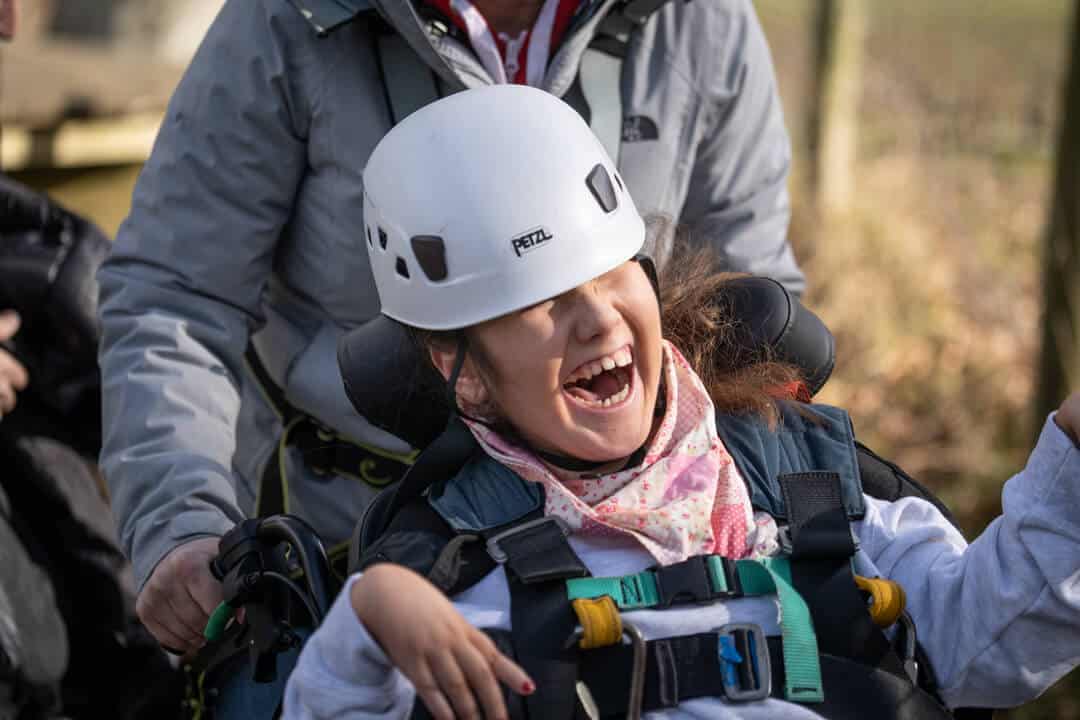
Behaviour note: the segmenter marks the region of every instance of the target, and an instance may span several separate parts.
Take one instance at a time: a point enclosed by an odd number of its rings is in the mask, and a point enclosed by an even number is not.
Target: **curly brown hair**
[[[660,271],[660,298],[663,335],[681,351],[702,381],[718,411],[731,414],[758,414],[774,428],[780,416],[778,401],[791,398],[793,388],[802,380],[799,370],[793,365],[774,361],[770,347],[749,347],[746,338],[746,330],[733,312],[731,300],[723,290],[728,281],[746,275],[718,271],[714,252],[708,247],[692,247],[685,231],[681,229],[672,230],[668,221],[661,218],[649,218],[650,233],[674,235],[670,241],[671,255]]]

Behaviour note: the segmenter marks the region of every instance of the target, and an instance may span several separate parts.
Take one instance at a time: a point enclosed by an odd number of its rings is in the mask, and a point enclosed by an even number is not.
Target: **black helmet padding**
[[[419,448],[427,447],[445,428],[449,412],[444,391],[432,382],[433,373],[425,371],[427,361],[405,327],[381,314],[346,334],[339,344],[338,359],[347,395],[354,406],[369,422]],[[832,335],[819,318],[807,309],[777,281],[761,277],[742,277],[724,283],[715,302],[729,304],[728,312],[736,319],[736,342],[745,349],[748,363],[767,358],[791,363],[800,368],[811,394],[819,391],[830,375],[835,361],[835,347]]]

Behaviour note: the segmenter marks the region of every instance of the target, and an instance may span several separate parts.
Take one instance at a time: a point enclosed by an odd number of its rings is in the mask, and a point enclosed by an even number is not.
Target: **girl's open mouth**
[[[631,347],[628,345],[612,353],[583,364],[570,375],[562,388],[563,392],[578,404],[593,410],[600,409],[612,409],[620,406],[627,401],[633,390],[634,366]]]

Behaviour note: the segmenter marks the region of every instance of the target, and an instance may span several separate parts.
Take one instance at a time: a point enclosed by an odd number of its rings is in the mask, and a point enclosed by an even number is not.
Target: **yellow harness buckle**
[[[572,601],[572,605],[582,629],[579,644],[580,649],[592,649],[614,645],[621,642],[623,635],[623,626],[620,613],[612,598],[608,594],[595,598],[580,598]]]

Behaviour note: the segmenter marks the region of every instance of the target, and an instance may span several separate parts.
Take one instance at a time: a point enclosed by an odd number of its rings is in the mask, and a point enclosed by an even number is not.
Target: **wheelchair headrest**
[[[371,423],[419,448],[428,446],[445,427],[448,415],[443,388],[432,382],[433,374],[422,370],[427,361],[403,325],[380,315],[343,336],[339,346],[338,359],[347,395],[356,409]],[[727,304],[729,313],[736,319],[735,341],[745,350],[749,362],[767,358],[791,363],[800,369],[811,395],[816,394],[826,382],[834,367],[835,351],[833,336],[817,316],[808,310],[776,280],[760,277],[742,277],[724,283],[715,301]]]

